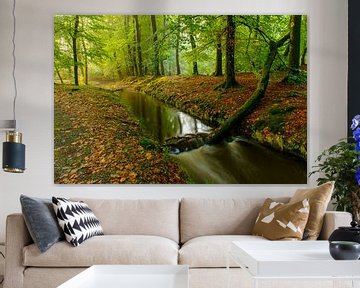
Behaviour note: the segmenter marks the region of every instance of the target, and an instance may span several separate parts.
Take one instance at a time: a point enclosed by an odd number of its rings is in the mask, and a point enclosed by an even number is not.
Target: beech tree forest
[[[278,184],[294,184],[307,183],[307,17],[303,15],[56,15],[54,22],[54,182],[60,184]]]

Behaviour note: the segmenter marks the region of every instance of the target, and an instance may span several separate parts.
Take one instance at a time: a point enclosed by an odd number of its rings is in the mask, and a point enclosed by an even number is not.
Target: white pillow
[[[64,232],[66,240],[75,246],[78,246],[86,240],[94,236],[100,235],[104,235],[103,230],[101,226],[99,221],[90,208],[83,202],[77,202],[69,200],[64,198],[52,197],[52,201],[54,209],[58,222],[60,226]]]

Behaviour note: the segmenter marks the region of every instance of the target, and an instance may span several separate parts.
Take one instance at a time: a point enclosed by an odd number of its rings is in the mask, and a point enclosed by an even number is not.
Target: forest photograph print
[[[307,15],[55,15],[54,21],[54,184],[307,184]]]

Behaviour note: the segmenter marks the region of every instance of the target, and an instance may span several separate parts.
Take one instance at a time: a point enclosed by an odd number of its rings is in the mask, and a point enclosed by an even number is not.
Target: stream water
[[[217,145],[210,146],[206,145],[191,151],[173,155],[178,161],[182,167],[191,177],[195,183],[204,184],[286,184],[305,184],[307,181],[307,166],[305,161],[274,150],[267,147],[239,139],[230,143],[224,143]],[[131,92],[116,92],[121,100],[142,123],[143,127],[152,135],[152,137],[162,143],[166,138],[193,133],[203,132],[207,133],[211,131],[211,128],[199,120],[175,108],[169,106],[151,97],[141,93]]]
[[[152,137],[162,143],[165,139],[176,136],[182,136],[188,134],[203,132],[206,133],[211,131],[211,127],[208,126],[201,121],[177,109],[163,103],[151,97],[141,93],[131,92],[123,92],[117,93],[122,101],[141,122],[143,126]]]

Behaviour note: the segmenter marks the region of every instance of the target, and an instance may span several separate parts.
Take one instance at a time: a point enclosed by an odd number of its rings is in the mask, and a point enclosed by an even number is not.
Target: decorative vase
[[[340,241],[331,241],[329,245],[329,250],[332,257],[336,260],[358,260],[360,256],[360,244],[356,242]]]
[[[329,238],[329,242],[334,241],[345,241],[356,242],[360,244],[360,227],[355,220],[350,223],[351,227],[344,226],[337,229],[333,231]]]

